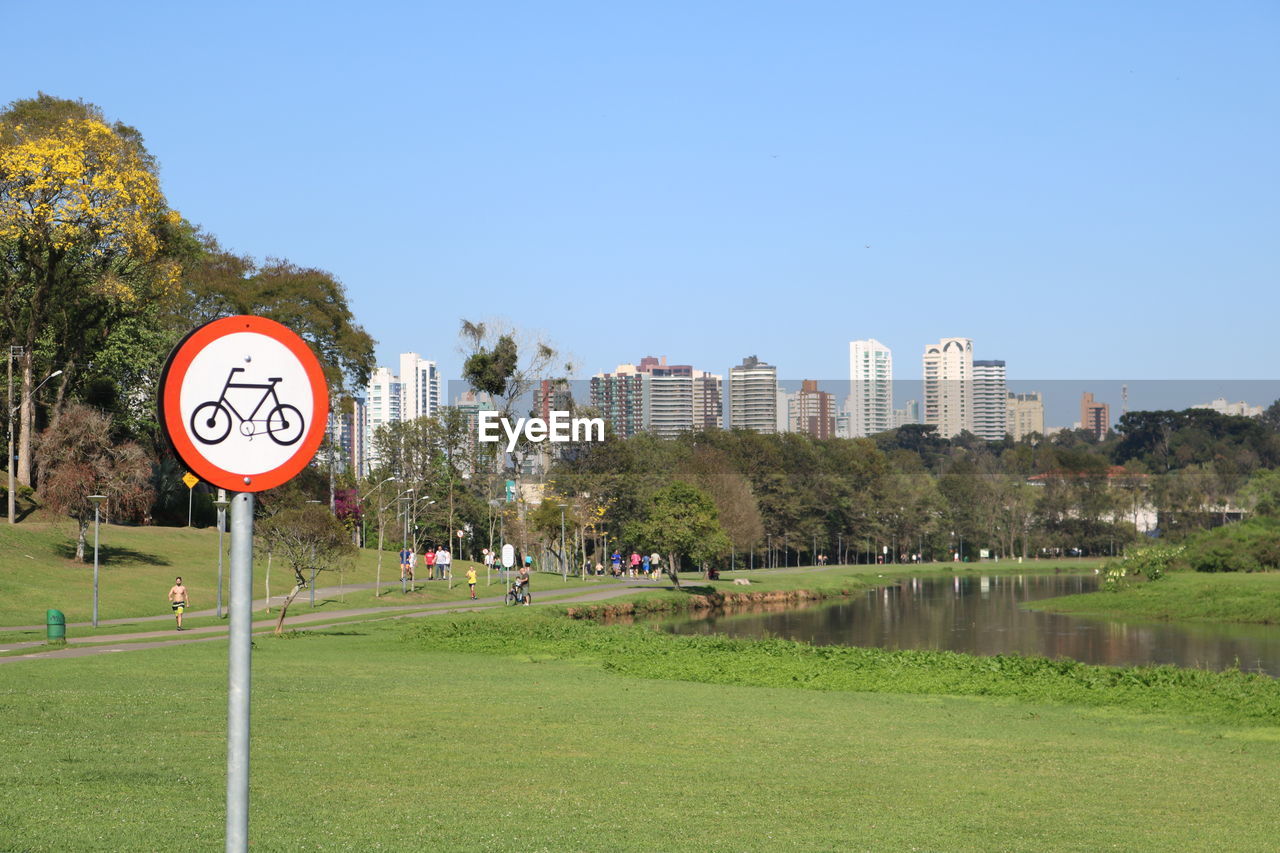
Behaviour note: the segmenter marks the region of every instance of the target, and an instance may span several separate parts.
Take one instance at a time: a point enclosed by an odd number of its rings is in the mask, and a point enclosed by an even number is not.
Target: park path
[[[0,657],[0,665],[22,660],[82,657],[219,640],[227,637],[229,625],[217,625],[190,629],[178,634],[173,630],[69,638],[67,648]],[[505,602],[505,595],[401,606],[353,608],[320,614],[308,613],[288,618],[286,625],[292,628],[321,629],[353,624],[344,620],[368,616],[385,616],[389,618],[411,618],[488,609]],[[672,588],[668,585],[639,580],[627,581],[609,581],[603,586],[559,592],[548,590],[535,596],[533,606],[595,601],[622,596],[638,590]],[[276,618],[256,620],[252,625],[254,633],[264,634],[274,630]],[[0,652],[44,646],[43,641],[0,644]],[[160,616],[161,620],[171,620],[172,616]],[[210,609],[202,615],[215,615]],[[144,620],[136,620],[124,620],[131,623]]]

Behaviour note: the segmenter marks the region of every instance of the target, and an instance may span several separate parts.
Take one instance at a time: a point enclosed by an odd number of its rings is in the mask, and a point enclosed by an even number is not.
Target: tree
[[[181,216],[168,208],[160,189],[156,166],[136,130],[120,123],[108,125],[97,106],[43,95],[13,102],[0,115],[0,324],[7,339],[23,348],[19,361],[21,396],[19,415],[18,479],[30,485],[34,374],[39,356],[41,372],[56,362],[65,369],[64,385],[71,379],[76,363],[112,323],[145,313],[175,292],[181,267],[165,252],[181,225]]]
[[[269,506],[266,517],[257,523],[258,547],[284,563],[295,574],[295,584],[280,608],[274,632],[278,637],[282,632],[288,608],[309,583],[308,572],[320,573],[350,566],[354,561],[357,551],[342,523],[323,504],[299,503],[301,496],[294,493],[285,493],[275,506]]]
[[[627,537],[634,542],[650,543],[661,553],[665,553],[667,561],[666,570],[677,586],[682,557],[687,556],[696,564],[702,565],[726,553],[729,548],[729,541],[720,525],[714,502],[704,492],[684,482],[676,481],[658,492],[654,497],[647,516],[627,527]]]
[[[60,418],[39,437],[40,451],[47,460],[40,493],[50,508],[74,518],[79,525],[75,559],[84,563],[87,526],[95,511],[86,497],[95,493],[107,496],[107,517],[139,517],[151,505],[154,496],[151,486],[152,462],[140,446],[132,442],[117,442],[113,440],[110,417],[79,403],[71,403]]]

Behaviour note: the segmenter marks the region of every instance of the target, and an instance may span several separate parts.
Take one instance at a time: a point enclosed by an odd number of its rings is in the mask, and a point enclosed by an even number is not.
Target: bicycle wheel
[[[297,442],[302,436],[304,425],[301,413],[296,407],[286,404],[278,404],[267,416],[267,432],[276,443],[287,446]]]
[[[193,436],[202,443],[213,445],[221,443],[229,434],[232,424],[232,415],[219,401],[210,401],[201,404],[193,411],[190,421],[190,427]]]

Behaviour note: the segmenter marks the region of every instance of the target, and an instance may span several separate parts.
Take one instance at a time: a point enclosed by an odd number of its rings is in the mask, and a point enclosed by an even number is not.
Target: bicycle
[[[302,413],[294,406],[280,402],[275,387],[281,381],[281,377],[268,378],[267,384],[234,382],[235,374],[244,372],[244,368],[234,367],[231,371],[217,400],[207,401],[196,407],[190,419],[191,431],[195,438],[204,444],[217,445],[228,437],[232,426],[232,416],[239,420],[241,434],[251,438],[258,432],[257,424],[265,425],[266,434],[278,444],[286,446],[296,443],[302,436],[304,425]],[[229,389],[261,389],[264,394],[246,418],[225,395]],[[263,419],[255,419],[269,399],[275,402]]]

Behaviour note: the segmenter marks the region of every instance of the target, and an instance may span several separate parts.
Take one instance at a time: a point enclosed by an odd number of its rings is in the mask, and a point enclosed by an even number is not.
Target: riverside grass
[[[423,621],[406,628],[406,639],[426,647],[503,655],[518,649],[520,655],[587,662],[622,675],[727,684],[820,690],[1008,697],[1014,699],[1150,711],[1171,711],[1213,722],[1280,726],[1280,680],[1238,671],[1217,672],[1168,666],[1109,667],[1020,655],[985,657],[948,652],[812,645],[784,639],[749,640],[713,635],[673,635],[647,627],[604,625],[588,620],[570,620],[548,613],[519,613],[497,620],[487,614],[455,615]]]
[[[1280,728],[1204,720],[1167,708],[1162,713],[1010,699],[742,686],[626,675],[589,657],[553,659],[547,643],[577,642],[592,628],[593,648],[647,655],[656,662],[687,655],[631,645],[637,630],[508,612],[481,621],[450,619],[440,635],[378,624],[258,641],[255,647],[250,836],[255,850],[620,850],[722,851],[932,849],[937,850],[1268,849],[1280,828]],[[0,850],[205,850],[221,845],[225,776],[225,645],[200,644],[78,659],[0,665],[0,751],[14,758],[0,766]],[[691,638],[654,636],[643,638],[687,647]],[[540,621],[569,627],[562,635]]]
[[[1262,573],[1201,573],[1185,572],[1170,572],[1157,581],[1135,582],[1117,591],[1102,591],[1034,601],[1023,606],[1030,609],[1067,614],[1160,621],[1193,622],[1228,622],[1252,624],[1280,624],[1280,572]]]

